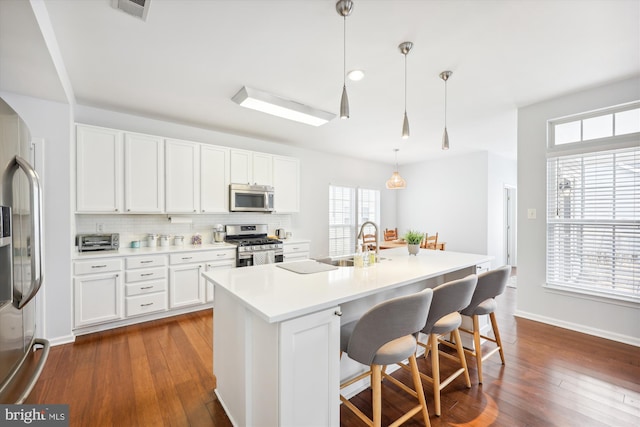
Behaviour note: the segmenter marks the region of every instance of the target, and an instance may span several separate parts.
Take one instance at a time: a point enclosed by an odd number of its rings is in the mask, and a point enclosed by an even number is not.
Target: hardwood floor
[[[433,416],[432,391],[429,384],[424,385],[433,427],[446,426],[482,427],[487,426],[581,426],[640,426],[640,349],[635,347],[542,324],[513,316],[516,289],[508,288],[499,300],[498,320],[506,355],[506,366],[501,365],[499,356],[495,355],[483,364],[485,384],[478,386],[474,359],[468,358],[473,387],[467,390],[461,377],[442,391],[442,417]],[[52,348],[46,367],[27,403],[68,403],[70,407],[70,426],[227,426],[231,425],[214,393],[215,380],[212,374],[212,311],[206,310],[177,317],[90,335],[78,337],[75,343]],[[414,403],[395,386],[386,382],[383,388],[383,416],[388,417],[383,423],[393,419],[406,407]],[[370,416],[370,391],[366,390],[351,400]],[[365,425],[348,410],[341,408],[341,426]],[[454,366],[441,357],[443,373]],[[410,385],[409,379],[401,369],[395,375]],[[411,426],[422,425],[417,416],[404,425]],[[426,369],[430,364],[420,357],[419,368]]]

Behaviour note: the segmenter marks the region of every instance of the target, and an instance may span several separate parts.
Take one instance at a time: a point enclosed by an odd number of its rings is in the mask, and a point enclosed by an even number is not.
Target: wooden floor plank
[[[499,299],[498,320],[506,355],[506,366],[502,365],[497,354],[483,363],[484,385],[478,385],[475,360],[467,357],[473,387],[467,389],[460,377],[442,391],[442,417],[434,416],[433,393],[431,385],[423,381],[432,427],[479,427],[606,426],[619,427],[640,425],[640,350],[635,347],[515,317],[516,288],[508,288]],[[70,403],[70,425],[75,427],[112,426],[204,426],[227,427],[231,424],[214,392],[215,379],[212,373],[213,318],[211,308],[199,312],[78,337],[75,343],[53,347],[44,371],[27,403]],[[413,404],[415,400],[386,380],[383,390],[383,419],[387,424]],[[367,389],[351,399],[366,414],[371,415],[371,393]],[[362,422],[348,410],[341,406],[341,423],[342,427],[363,426]],[[419,369],[430,372],[430,360],[418,358]],[[441,358],[443,372],[455,369],[454,362]],[[407,384],[413,384],[403,369],[393,374]],[[420,416],[414,416],[405,426],[422,426]]]

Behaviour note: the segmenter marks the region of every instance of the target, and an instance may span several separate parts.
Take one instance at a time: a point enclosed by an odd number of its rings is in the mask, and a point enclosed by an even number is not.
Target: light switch
[[[527,212],[527,218],[530,219],[536,219],[537,213],[535,208],[529,208]]]

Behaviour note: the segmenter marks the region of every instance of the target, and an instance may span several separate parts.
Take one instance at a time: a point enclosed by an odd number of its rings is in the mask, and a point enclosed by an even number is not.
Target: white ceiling
[[[640,0],[355,0],[352,14],[347,19],[347,69],[362,68],[367,74],[361,82],[347,82],[351,111],[350,120],[335,119],[322,127],[313,127],[242,108],[230,99],[244,85],[262,90],[337,114],[342,86],[343,20],[335,10],[335,0],[152,0],[146,22],[111,7],[111,0],[44,0],[77,103],[133,113],[310,148],[393,163],[393,148],[400,148],[399,163],[488,149],[515,158],[517,108],[556,96],[640,74]],[[407,140],[400,139],[404,99],[404,60],[397,47],[403,40],[415,43],[408,57],[408,95],[407,106],[412,136]],[[448,129],[452,147],[447,153],[440,150],[444,116],[444,85],[437,75],[444,70],[454,71],[448,83]],[[60,86],[51,83],[51,94],[38,87],[40,97],[60,98]],[[10,84],[13,76],[4,74],[4,84]]]

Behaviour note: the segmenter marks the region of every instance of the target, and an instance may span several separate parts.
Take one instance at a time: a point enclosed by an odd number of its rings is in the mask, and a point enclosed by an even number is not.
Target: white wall
[[[400,167],[400,173],[407,181],[407,189],[398,192],[398,224],[401,235],[409,229],[417,229],[432,235],[438,232],[440,241],[445,241],[447,250],[463,252],[487,254],[495,256],[494,266],[502,264],[502,189],[504,183],[515,184],[516,174],[515,161],[485,152],[471,154],[452,156],[439,159]]]
[[[575,93],[519,109],[518,116],[518,306],[517,315],[568,328],[640,346],[640,323],[639,308],[637,304],[618,302],[608,299],[582,296],[545,289],[546,251],[545,235],[546,231],[546,122],[550,119],[597,109],[640,99],[640,78],[637,76],[631,79]],[[537,220],[527,220],[527,208],[536,208]]]

